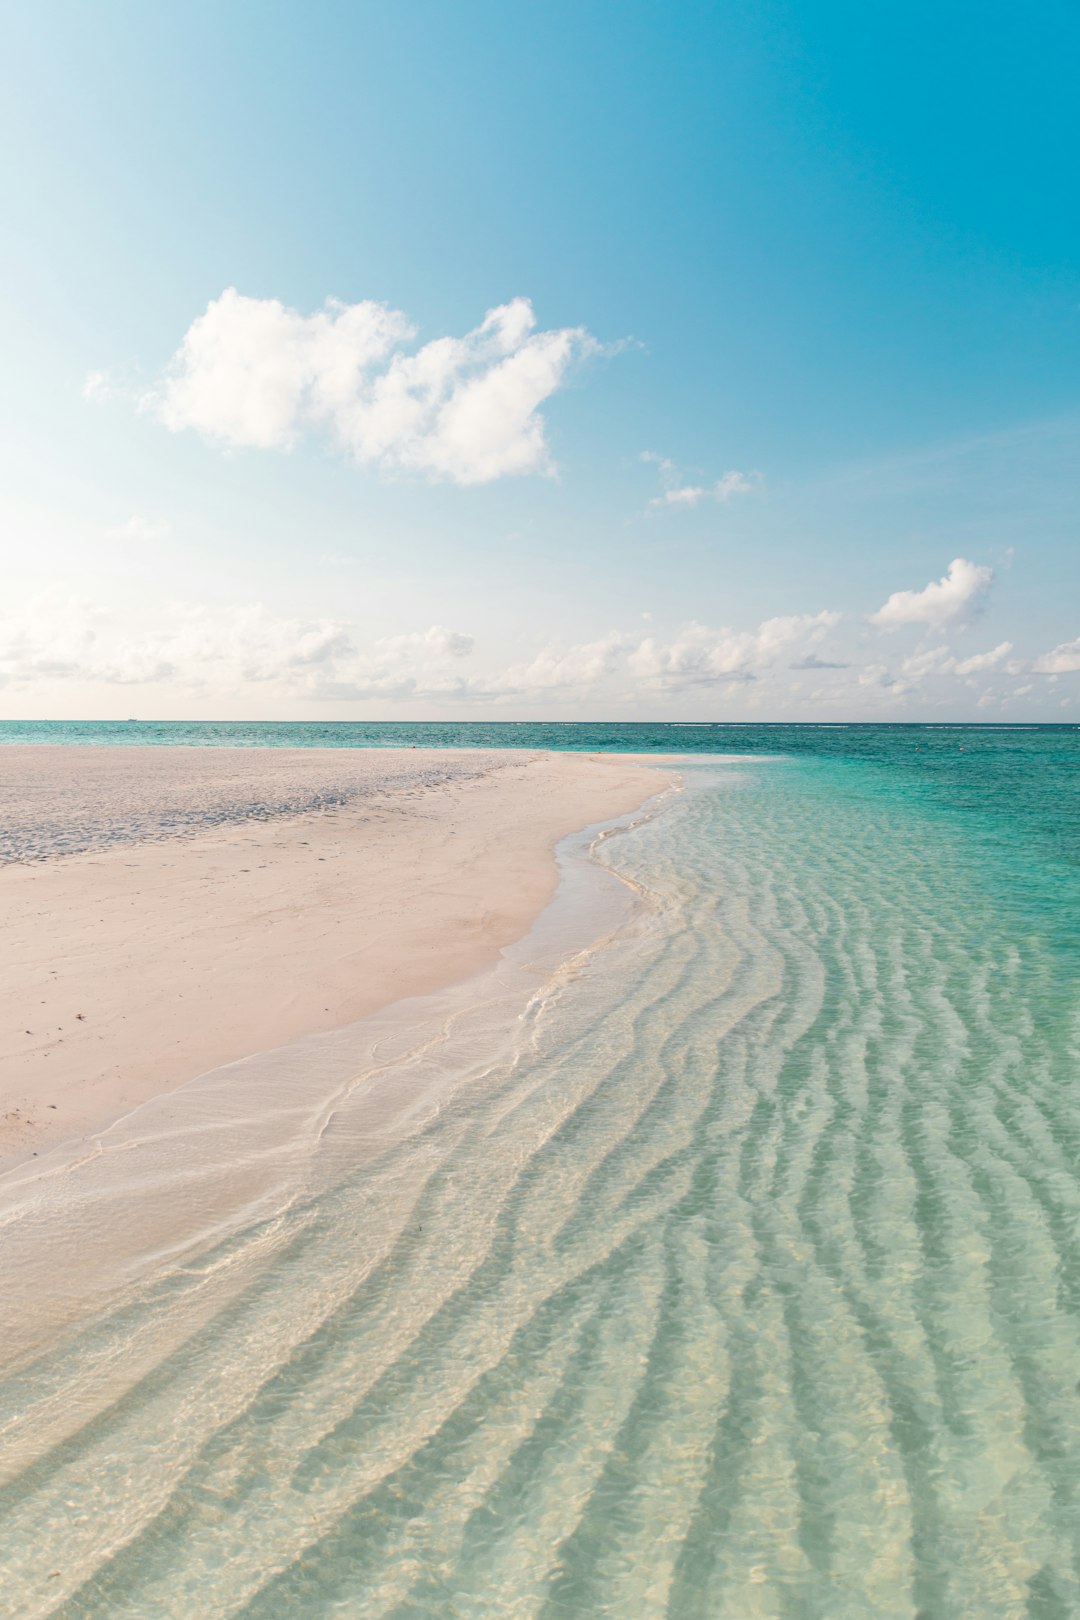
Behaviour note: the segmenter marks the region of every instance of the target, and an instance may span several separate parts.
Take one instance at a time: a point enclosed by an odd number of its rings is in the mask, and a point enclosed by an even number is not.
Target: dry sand
[[[555,888],[554,844],[569,832],[631,811],[663,787],[673,774],[614,756],[473,751],[7,747],[0,754],[0,986],[0,1170],[62,1141],[92,1134],[133,1107],[213,1067],[361,1017],[393,1001],[465,979],[495,959],[502,947],[524,934]]]

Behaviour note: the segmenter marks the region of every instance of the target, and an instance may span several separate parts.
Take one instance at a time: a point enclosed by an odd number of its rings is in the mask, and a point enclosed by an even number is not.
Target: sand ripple
[[[3,1388],[5,1411],[69,1412],[65,1434],[30,1457],[0,1498],[0,1563],[11,1614],[66,1617],[537,1617],[985,1617],[1080,1613],[1080,1193],[1075,1011],[1037,918],[1017,912],[948,822],[891,799],[841,790],[837,769],[769,765],[691,790],[676,806],[599,850],[645,895],[632,927],[549,982],[529,1012],[413,1130],[326,1187],[160,1278]],[[363,1087],[334,1111],[320,1149],[342,1166],[364,1130]],[[439,1062],[438,1038],[401,1064]]]

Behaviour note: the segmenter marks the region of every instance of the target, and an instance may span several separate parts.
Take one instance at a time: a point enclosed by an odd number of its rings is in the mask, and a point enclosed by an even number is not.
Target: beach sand
[[[314,1032],[345,1025],[390,1003],[471,977],[525,932],[554,891],[554,844],[571,831],[629,812],[664,787],[672,774],[617,757],[483,751],[11,747],[0,752],[0,1002],[0,1172],[64,1141],[90,1136],[140,1104],[211,1068]]]

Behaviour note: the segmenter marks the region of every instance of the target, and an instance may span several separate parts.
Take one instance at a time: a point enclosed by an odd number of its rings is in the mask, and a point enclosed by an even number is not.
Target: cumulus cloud
[[[1049,652],[1038,657],[1032,666],[1036,672],[1054,675],[1074,672],[1080,670],[1080,636],[1073,641],[1060,644]]]
[[[832,661],[824,660],[814,653],[810,652],[789,664],[789,669],[802,671],[823,670],[835,670],[846,669],[850,667],[848,663],[841,661]]]
[[[651,507],[675,507],[692,508],[704,501],[711,500],[724,504],[737,496],[751,493],[760,488],[763,482],[762,475],[757,472],[745,473],[734,469],[726,472],[709,485],[681,484],[678,469],[673,461],[654,452],[646,451],[641,453],[641,460],[656,465],[664,488],[660,494],[649,501]]]
[[[419,652],[441,657],[463,658],[470,654],[474,647],[474,638],[440,625],[433,625],[425,631],[380,639],[376,644],[377,649],[392,656],[408,655]]]
[[[707,497],[709,490],[703,486],[672,486],[658,496],[651,499],[649,505],[654,506],[675,506],[694,507]]]
[[[104,404],[114,397],[115,390],[111,374],[104,370],[96,370],[88,373],[84,381],[82,391],[83,397],[93,403]]]
[[[957,675],[963,677],[996,669],[1003,664],[1012,651],[1012,643],[1005,641],[989,651],[964,658],[959,658],[952,654],[947,646],[941,646],[916,653],[905,659],[901,667],[904,675],[911,679],[921,679],[930,675]]]
[[[788,615],[773,617],[762,622],[756,637],[757,656],[763,661],[799,642],[817,645],[841,622],[842,615],[836,611],[823,610],[815,614]]]
[[[817,614],[780,616],[764,621],[756,632],[738,632],[727,629],[716,630],[693,622],[668,644],[649,636],[628,657],[630,671],[651,686],[669,690],[756,679],[756,670],[768,666],[781,654],[790,652],[799,645],[810,646],[819,643],[840,620],[839,613],[824,611]]]
[[[897,681],[886,665],[875,663],[861,667],[857,676],[857,683],[860,687],[881,688],[894,691],[906,689],[903,684]]]
[[[438,337],[411,353],[403,349],[417,333],[405,314],[369,299],[352,305],[332,300],[312,315],[304,315],[277,300],[244,296],[231,287],[191,324],[159,387],[142,404],[171,430],[193,429],[226,445],[289,450],[308,429],[325,432],[353,459],[393,471],[417,472],[463,485],[486,483],[504,476],[552,471],[541,406],[565,381],[574,362],[602,348],[582,327],[537,331],[531,302],[521,297],[489,311],[480,325],[460,338]]]
[[[958,620],[976,608],[994,581],[993,570],[960,557],[951,562],[945,575],[940,580],[931,582],[921,591],[905,590],[894,592],[879,610],[869,616],[870,622],[883,629],[891,630],[910,623],[924,623],[936,629]]]
[[[569,646],[554,644],[546,645],[531,661],[513,666],[500,678],[499,685],[510,693],[537,693],[593,687],[605,676],[615,672],[627,645],[626,638],[615,631],[603,637],[586,643]]]
[[[16,611],[0,612],[0,683],[12,689],[49,691],[80,685],[157,686],[226,705],[234,695],[255,695],[263,712],[274,713],[278,704],[348,702],[450,704],[528,704],[558,712],[601,701],[615,712],[642,712],[646,706],[670,704],[674,714],[695,694],[721,693],[736,708],[765,713],[782,702],[807,714],[885,712],[906,697],[921,703],[944,703],[938,677],[957,678],[982,691],[985,677],[1014,675],[1032,664],[1016,660],[1009,642],[963,657],[942,643],[914,652],[893,670],[877,662],[850,666],[832,652],[841,615],[832,611],[774,616],[747,630],[693,622],[665,635],[648,624],[578,642],[538,641],[515,659],[477,659],[472,637],[445,624],[368,639],[352,624],[334,617],[302,617],[254,603],[219,606],[173,603],[142,619],[125,621],[77,598],[54,591]],[[1080,641],[1056,648],[1035,664],[1049,682],[1080,666]],[[829,676],[818,682],[793,672]]]
[[[988,651],[981,654],[975,654],[955,662],[954,673],[963,676],[985,672],[1001,666],[1012,651],[1012,643],[1005,641]]]
[[[943,666],[950,658],[949,649],[943,646],[921,651],[906,658],[901,667],[905,676],[910,679],[921,679],[931,674],[942,672]]]
[[[474,653],[472,637],[442,624],[361,644],[352,625],[332,618],[305,619],[275,612],[259,602],[219,608],[173,602],[135,635],[91,603],[53,591],[0,618],[0,684],[23,689],[73,684],[125,686],[154,683],[202,696],[226,697],[259,686],[270,700],[477,702],[590,690],[619,667],[627,642],[618,632],[581,644],[549,644],[525,662],[477,675],[460,667]]]
[[[737,470],[730,470],[721,475],[713,486],[713,496],[718,501],[725,502],[737,495],[751,493],[763,482],[760,473],[755,472],[747,474]]]
[[[328,618],[306,620],[278,614],[258,603],[218,609],[175,603],[139,636],[128,636],[111,624],[107,615],[80,600],[49,595],[28,603],[20,612],[0,619],[0,679],[17,686],[66,681],[112,684],[165,683],[194,692],[231,693],[252,685],[268,686],[283,694],[302,697],[380,695],[399,697],[466,690],[471,682],[447,671],[450,662],[469,655],[472,639],[438,624],[415,634],[384,638],[365,650],[357,644],[351,625]]]
[[[17,609],[0,616],[0,674],[6,682],[63,679],[77,675],[92,660],[100,626],[105,616],[91,604],[76,596],[57,590],[42,593]]]
[[[331,619],[304,620],[278,615],[259,603],[218,610],[182,603],[167,609],[160,622],[138,637],[122,638],[97,648],[97,655],[85,672],[86,679],[128,683],[144,680],[165,680],[195,690],[208,689],[230,691],[249,684],[294,687],[312,683],[316,676],[353,650],[348,626]]]
[[[563,699],[605,689],[676,694],[687,689],[753,681],[802,652],[805,658],[840,619],[834,612],[774,617],[747,632],[690,624],[669,641],[614,631],[581,643],[550,642],[522,661],[478,674],[461,667],[474,654],[472,637],[441,624],[361,644],[351,624],[332,618],[305,619],[278,613],[258,603],[222,608],[173,603],[135,636],[86,604],[53,596],[0,623],[0,680],[24,686],[73,682],[120,685],[163,684],[195,694],[224,697],[256,686],[282,699],[484,701]]]

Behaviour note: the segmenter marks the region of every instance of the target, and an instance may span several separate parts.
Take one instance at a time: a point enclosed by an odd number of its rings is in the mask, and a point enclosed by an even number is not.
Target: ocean
[[[65,1617],[319,1617],[741,1620],[754,1616],[929,1620],[1080,1615],[1080,729],[1044,726],[4,726],[6,740],[552,746],[683,753],[685,786],[608,831],[566,841],[561,892],[532,935],[477,983],[251,1062],[242,1106],[229,1070],[130,1118],[101,1161],[74,1176],[54,1239],[57,1268],[133,1218],[148,1183],[206,1204],[206,1239],[195,1253],[165,1254],[0,1382],[0,1584],[11,1615]],[[203,1186],[184,1151],[212,1133],[219,1182]],[[39,1239],[44,1218],[36,1207],[14,1221],[8,1240]],[[226,1213],[219,1195],[231,1164],[244,1185]]]

